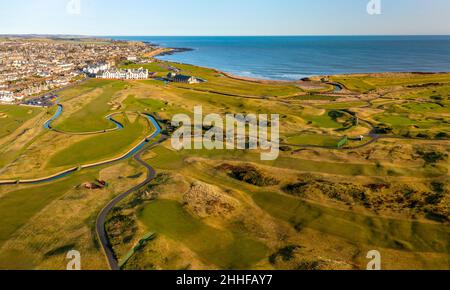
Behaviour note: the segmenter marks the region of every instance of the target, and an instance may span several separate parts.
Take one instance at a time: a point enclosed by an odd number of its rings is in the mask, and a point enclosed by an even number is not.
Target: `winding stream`
[[[85,169],[97,167],[123,160],[127,159],[133,156],[139,152],[146,145],[152,140],[161,134],[162,129],[159,125],[155,118],[149,114],[141,114],[147,117],[150,122],[155,128],[155,132],[125,154],[116,158],[109,160],[92,164],[79,166],[79,167],[72,168],[48,177],[26,180],[16,180],[0,181],[0,185],[13,184],[39,184],[54,181],[63,178],[80,170]],[[112,122],[116,125],[115,129],[101,131],[97,132],[93,132],[73,133],[61,131],[52,128],[52,124],[55,120],[59,118],[63,111],[63,106],[60,104],[58,104],[58,108],[56,112],[53,117],[44,124],[44,128],[62,134],[85,135],[100,134],[123,129],[124,127],[121,123],[113,119],[111,114],[105,118]]]
[[[52,127],[52,123],[57,119],[59,118],[63,111],[63,107],[61,104],[57,104],[58,108],[54,116],[44,124],[44,128],[48,130],[51,130],[59,133],[73,135],[91,135],[105,133],[111,132],[116,130],[120,130],[124,128],[123,124],[112,118],[116,114],[113,114],[109,115],[105,118],[116,126],[116,128],[97,131],[91,132],[68,132],[59,130]]]

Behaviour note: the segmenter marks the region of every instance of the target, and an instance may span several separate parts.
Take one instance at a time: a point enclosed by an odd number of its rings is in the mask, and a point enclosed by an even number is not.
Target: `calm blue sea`
[[[373,72],[403,72],[407,71],[438,72],[450,72],[450,36],[328,36],[268,37],[128,37],[114,37],[114,39],[147,41],[167,47],[184,48],[190,48],[194,50],[169,56],[160,57],[161,59],[192,64],[214,68],[241,76],[269,79],[288,80],[300,79],[305,76]]]

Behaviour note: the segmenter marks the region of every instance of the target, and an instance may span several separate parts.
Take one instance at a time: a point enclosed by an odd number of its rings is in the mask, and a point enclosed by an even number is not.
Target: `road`
[[[153,148],[157,146],[167,140],[168,136],[162,136],[159,141],[154,143],[149,146],[143,148],[136,153],[133,157],[137,162],[146,168],[147,172],[147,178],[141,183],[114,198],[100,213],[97,219],[96,224],[96,229],[97,235],[111,270],[120,270],[118,262],[110,244],[106,231],[105,223],[108,215],[114,207],[115,207],[123,200],[131,194],[135,192],[143,187],[147,185],[155,178],[156,174],[155,170],[147,163],[141,158],[142,154],[148,150]]]
[[[141,165],[145,167],[147,171],[147,176],[144,181],[123,193],[115,197],[100,213],[96,222],[96,232],[109,265],[110,269],[115,270],[120,270],[118,262],[110,245],[106,231],[105,224],[107,216],[114,207],[131,194],[147,185],[155,178],[156,174],[155,170],[141,158],[143,153],[159,145],[168,139],[166,135],[161,135],[161,128],[157,120],[152,116],[148,114],[145,114],[148,118],[155,128],[155,132],[147,138],[139,145],[135,147],[125,155],[115,159],[83,166],[83,168],[88,168],[111,163],[120,160],[127,158],[131,156]],[[50,181],[64,177],[78,170],[74,168],[50,177],[27,181],[20,181],[20,183],[38,183]],[[49,130],[53,130],[59,133],[66,134],[73,134],[55,130],[51,127],[51,123],[61,115],[63,109],[62,105],[59,104],[58,110],[52,118],[46,122],[44,127]],[[106,117],[108,119],[116,124],[117,128],[112,130],[120,129],[124,126],[112,119],[113,114]],[[18,181],[0,181],[0,185],[13,184],[18,183]],[[159,136],[160,134],[161,136],[159,140],[150,144],[147,144],[148,141]],[[80,133],[83,134],[98,134],[105,133],[102,131],[100,132],[92,132]]]

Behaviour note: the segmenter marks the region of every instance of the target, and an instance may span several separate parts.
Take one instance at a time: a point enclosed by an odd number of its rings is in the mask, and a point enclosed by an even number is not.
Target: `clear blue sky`
[[[0,0],[0,34],[66,34],[89,35],[300,35],[334,35],[411,34],[450,34],[450,0],[381,0],[382,8],[382,15],[371,16],[367,12],[366,7],[369,0],[108,0]],[[68,13],[66,6],[69,1],[81,1],[81,14]]]

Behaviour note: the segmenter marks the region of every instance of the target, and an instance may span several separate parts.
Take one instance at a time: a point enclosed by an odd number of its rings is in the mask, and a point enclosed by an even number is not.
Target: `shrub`
[[[279,181],[272,177],[265,175],[259,171],[254,167],[249,165],[241,166],[235,166],[224,164],[226,165],[221,166],[221,169],[228,171],[228,175],[233,178],[237,180],[245,182],[249,184],[261,187],[266,186],[270,186],[279,184]]]
[[[292,195],[300,195],[304,194],[304,190],[308,183],[304,182],[296,182],[298,183],[289,184],[285,185],[282,189],[284,191]]]
[[[322,263],[318,260],[302,260],[297,267],[297,270],[320,270],[321,264]]]
[[[280,151],[285,152],[293,151],[292,150],[292,148],[288,146],[280,146]]]
[[[434,96],[429,97],[434,100],[439,101],[443,100],[443,97],[441,96],[436,95]]]
[[[125,244],[132,240],[137,232],[138,228],[137,229],[137,224],[133,216],[128,215],[118,214],[109,219],[106,224],[106,228],[110,242],[112,246],[117,246],[125,243]]]
[[[425,198],[425,202],[428,204],[435,205],[439,204],[444,196],[443,194],[435,193],[430,195]]]
[[[436,182],[432,182],[431,185],[432,190],[437,193],[441,193],[440,194],[444,193],[445,189],[445,185],[444,183]]]
[[[429,136],[427,134],[423,133],[419,133],[416,137],[418,138],[425,139],[429,139]]]
[[[328,116],[334,120],[336,120],[344,116],[344,112],[343,114],[342,112],[333,110],[334,111],[330,111],[328,114]]]
[[[385,124],[380,124],[373,129],[375,129],[375,133],[378,134],[387,134],[392,133],[393,130],[394,129]]]
[[[291,195],[302,197],[309,193],[319,193],[329,197],[335,200],[346,202],[350,202],[352,200],[361,203],[366,207],[370,207],[368,198],[366,192],[367,188],[358,185],[347,183],[343,183],[331,182],[307,176],[298,182],[285,185],[282,189],[285,192]]]
[[[297,245],[290,245],[280,249],[269,257],[269,261],[272,265],[276,264],[278,257],[282,257],[280,258],[285,262],[291,261],[295,256],[295,251],[301,247]]]
[[[445,153],[434,151],[426,151],[418,150],[417,153],[427,164],[434,164],[445,159],[447,157]]]
[[[444,132],[441,132],[437,134],[436,135],[435,137],[439,139],[441,139],[448,138],[449,136],[448,134]]]

